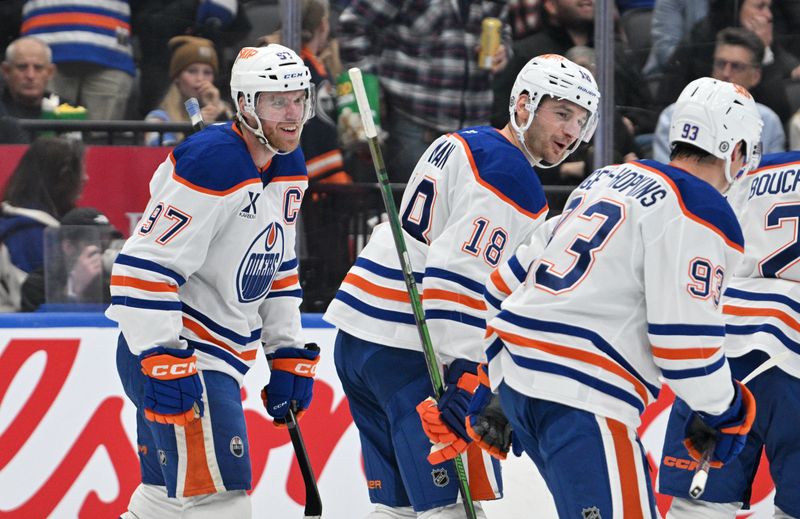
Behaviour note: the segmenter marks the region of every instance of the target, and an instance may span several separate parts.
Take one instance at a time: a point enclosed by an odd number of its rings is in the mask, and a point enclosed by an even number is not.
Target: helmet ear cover
[[[725,177],[729,184],[733,182],[757,166],[761,157],[761,133],[763,124],[755,102],[747,90],[738,85],[708,77],[704,77],[693,81],[686,86],[676,102],[670,125],[669,140],[671,147],[678,143],[685,143],[700,149],[713,156],[725,161]],[[733,150],[740,141],[744,143],[745,162],[742,170],[735,174],[730,171],[730,164]]]
[[[532,58],[520,71],[512,88],[509,104],[510,124],[524,148],[523,150],[534,165],[541,167],[553,167],[559,164],[583,142],[590,142],[597,126],[600,93],[593,76],[587,69],[559,55],[553,54],[546,54]],[[582,129],[579,137],[571,147],[557,163],[545,165],[533,158],[525,143],[524,133],[529,129],[541,100],[544,96],[571,101],[588,112],[587,120]],[[525,121],[520,122],[516,120],[518,98],[524,94],[528,94],[528,102],[524,105],[529,115]]]

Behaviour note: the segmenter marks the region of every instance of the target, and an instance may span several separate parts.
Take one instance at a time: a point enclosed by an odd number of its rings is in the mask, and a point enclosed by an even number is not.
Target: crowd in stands
[[[366,143],[347,137],[343,124],[341,95],[347,82],[345,70],[354,65],[375,76],[379,85],[381,136],[392,182],[405,183],[419,157],[437,136],[466,126],[491,124],[499,129],[508,122],[508,96],[519,69],[533,56],[549,53],[562,54],[595,71],[594,36],[596,0],[431,0],[423,1],[369,0],[301,0],[301,55],[311,70],[317,93],[316,117],[307,125],[302,141],[312,185],[375,182]],[[93,5],[62,0],[8,0],[0,6],[2,73],[0,100],[0,142],[58,146],[56,139],[41,139],[20,126],[18,119],[76,118],[162,122],[190,122],[183,101],[197,97],[206,124],[232,118],[228,71],[239,48],[281,41],[281,3],[276,0],[119,0]],[[800,147],[800,3],[787,0],[616,0],[614,27],[614,161],[644,158],[667,160],[667,122],[677,95],[692,79],[707,75],[741,84],[752,92],[764,120],[765,153]],[[543,185],[576,185],[592,170],[593,143],[587,143],[564,164],[540,172]],[[489,16],[502,20],[501,41],[489,67],[478,66],[482,21]],[[173,146],[186,137],[181,132],[149,132],[139,144]],[[322,257],[338,244],[309,238],[309,257]],[[310,226],[323,235],[331,235],[324,225],[347,225],[324,216]],[[35,206],[47,213],[45,226],[57,221],[66,213]],[[330,198],[312,192],[307,204],[331,204]],[[0,194],[11,205],[11,183]],[[0,224],[17,216],[3,209]],[[347,218],[347,208],[327,208]]]

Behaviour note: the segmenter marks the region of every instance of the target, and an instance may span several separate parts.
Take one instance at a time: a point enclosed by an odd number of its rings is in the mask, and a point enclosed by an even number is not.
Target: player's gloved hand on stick
[[[469,435],[480,447],[494,457],[501,460],[505,459],[512,443],[512,428],[501,407],[499,396],[492,393],[485,364],[481,364],[478,371],[479,385],[469,404],[466,421],[466,428]],[[519,455],[516,450],[515,454]]]
[[[720,415],[710,415],[706,413],[696,412],[690,414],[686,426],[686,437],[684,443],[690,455],[695,459],[699,461],[706,450],[715,442],[713,454],[711,458],[711,466],[718,468],[735,458],[744,448],[747,436],[755,419],[756,403],[752,393],[742,384],[738,381],[734,381],[735,396],[730,408]]]
[[[142,371],[146,376],[144,387],[145,417],[149,420],[164,424],[185,425],[203,416],[204,408],[202,398],[203,390],[197,370],[196,359],[193,348],[180,349],[158,346],[145,351],[139,355]]]
[[[275,425],[284,426],[286,422],[285,417],[290,408],[294,408],[298,421],[309,406],[312,398],[313,384],[319,357],[320,348],[315,343],[307,343],[304,349],[288,347],[279,349],[267,356],[271,372],[270,380],[262,390],[261,397],[268,414],[273,417]]]
[[[438,402],[430,397],[418,404],[416,408],[421,420],[423,429],[433,444],[427,460],[432,464],[438,464],[453,458],[465,450],[470,440],[465,427],[465,419],[469,402],[478,384],[477,371],[478,364],[464,359],[457,359],[446,368],[444,380],[447,387]]]

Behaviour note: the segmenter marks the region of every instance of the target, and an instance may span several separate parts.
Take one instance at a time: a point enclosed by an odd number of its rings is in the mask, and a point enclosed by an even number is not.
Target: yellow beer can
[[[478,67],[485,69],[491,69],[493,57],[499,47],[501,39],[501,32],[502,22],[497,18],[491,17],[483,18],[482,25],[482,29],[480,43],[480,48],[478,60]]]

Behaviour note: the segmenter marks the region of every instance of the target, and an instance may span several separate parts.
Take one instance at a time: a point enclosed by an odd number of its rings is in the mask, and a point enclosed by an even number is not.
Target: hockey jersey
[[[797,239],[800,226],[800,152],[792,151],[764,156],[759,168],[752,172],[735,187],[737,192],[732,195],[746,241],[745,256],[730,283],[723,299],[723,312],[726,318],[726,351],[729,356],[737,357],[757,349],[774,356],[786,351],[791,352],[787,359],[778,364],[781,369],[796,377],[800,377],[800,267],[800,244]]]
[[[456,358],[483,361],[482,341],[485,327],[483,294],[485,277],[503,260],[504,254],[526,241],[546,216],[547,203],[536,173],[522,153],[497,130],[489,127],[474,127],[443,136],[432,143],[418,163],[404,193],[399,212],[416,281],[421,287],[424,311],[433,346],[446,364]],[[346,277],[325,315],[325,319],[351,335],[387,346],[422,351],[389,223],[379,225]]]
[[[189,137],[158,167],[150,183],[151,198],[136,232],[127,240],[113,267],[111,287],[112,303],[106,316],[118,322],[132,352],[136,354],[158,345],[175,348],[194,347],[199,369],[223,371],[241,382],[264,342],[267,353],[279,347],[302,347],[299,306],[302,296],[298,279],[295,249],[295,225],[308,180],[302,151],[276,156],[260,171],[254,164],[239,130],[233,123],[220,123]]]
[[[532,245],[539,250],[523,281],[502,303],[502,310],[488,323],[487,340],[491,383],[496,388],[503,381],[522,394],[575,407],[637,427],[644,408],[658,396],[662,378],[694,409],[718,414],[727,409],[734,394],[730,371],[723,352],[725,329],[719,302],[725,283],[742,256],[743,244],[742,232],[727,201],[709,184],[680,169],[652,161],[639,161],[596,170],[570,195],[561,218],[556,221],[549,241]],[[518,277],[506,266],[506,278],[513,282]],[[494,273],[495,286],[503,274]]]

